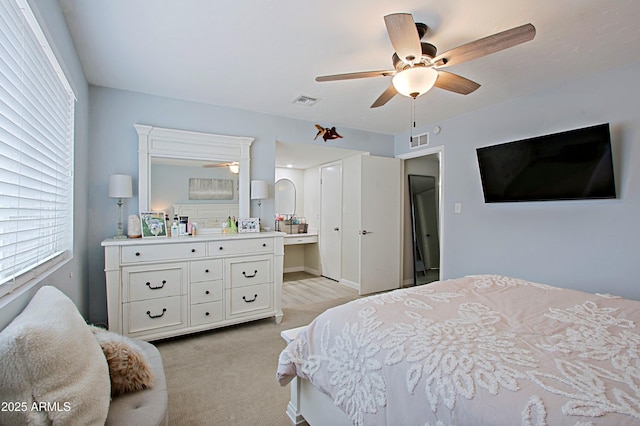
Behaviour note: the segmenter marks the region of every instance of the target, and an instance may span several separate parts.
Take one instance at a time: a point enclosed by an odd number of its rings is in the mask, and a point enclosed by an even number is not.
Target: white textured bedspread
[[[328,395],[357,425],[615,425],[640,424],[640,302],[603,295],[596,295],[500,276],[470,276],[363,298],[329,310],[317,317],[280,355],[277,377],[283,387],[296,375],[306,379]]]

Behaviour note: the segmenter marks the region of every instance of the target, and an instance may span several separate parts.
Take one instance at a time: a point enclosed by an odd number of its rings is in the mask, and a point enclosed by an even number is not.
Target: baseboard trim
[[[283,273],[300,272],[306,272],[313,275],[317,276],[321,276],[320,271],[316,270],[317,269],[310,268],[303,266],[294,266],[296,267],[291,267],[283,268]]]
[[[312,268],[306,267],[304,267],[304,271],[308,273],[314,275],[319,276],[321,275],[320,271]]]
[[[340,282],[340,284],[344,285],[358,291],[360,290],[360,288],[359,284],[345,279],[341,279]]]

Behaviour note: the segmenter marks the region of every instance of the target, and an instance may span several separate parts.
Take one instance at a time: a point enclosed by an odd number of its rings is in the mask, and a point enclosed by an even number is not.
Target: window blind
[[[75,97],[67,80],[32,12],[25,0],[0,1],[0,296],[31,280],[37,279],[71,255],[73,236],[73,125]]]

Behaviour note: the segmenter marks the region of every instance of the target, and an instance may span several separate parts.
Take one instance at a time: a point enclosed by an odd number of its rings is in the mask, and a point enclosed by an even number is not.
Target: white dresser
[[[281,298],[283,265],[283,234],[276,232],[242,234],[150,239],[109,239],[102,242],[105,252],[105,266],[109,330],[147,341],[205,330],[274,316],[277,324],[282,320]]]

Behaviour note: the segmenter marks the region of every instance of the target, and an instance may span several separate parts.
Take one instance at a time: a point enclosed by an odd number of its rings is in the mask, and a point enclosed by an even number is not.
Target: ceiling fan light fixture
[[[239,164],[234,162],[228,166],[230,172],[236,174],[240,173],[239,172]]]
[[[400,72],[393,77],[392,83],[397,92],[405,96],[415,98],[429,91],[434,85],[438,76],[437,71],[432,68],[421,66],[413,66],[415,67],[408,68]]]

